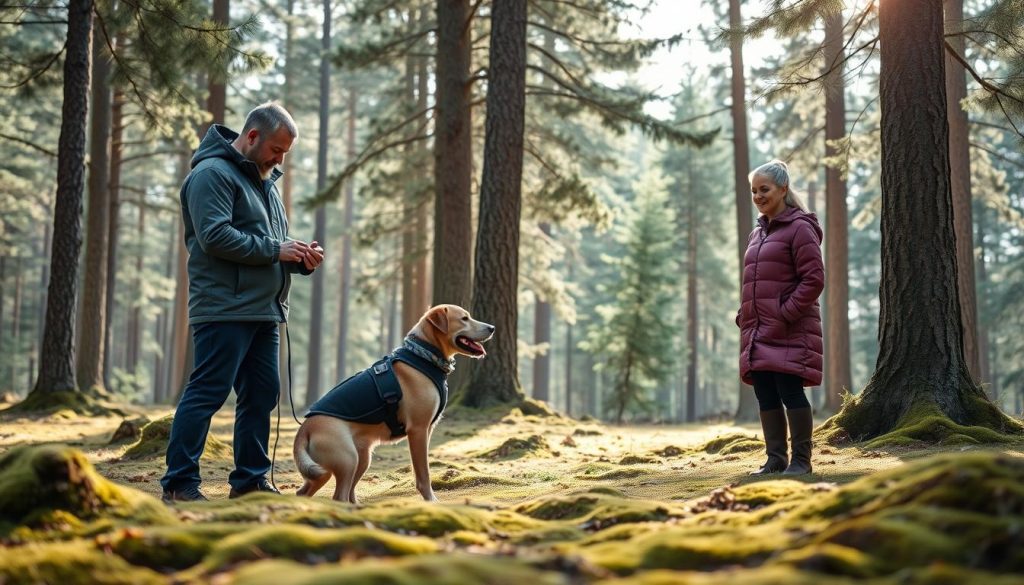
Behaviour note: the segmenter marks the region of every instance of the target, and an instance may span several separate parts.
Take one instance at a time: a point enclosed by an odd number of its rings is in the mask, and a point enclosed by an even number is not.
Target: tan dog
[[[373,450],[378,444],[396,441],[386,423],[366,424],[322,414],[311,414],[301,425],[294,440],[293,454],[298,470],[306,481],[296,494],[303,496],[313,496],[333,475],[337,481],[332,499],[357,503],[355,487],[370,464]],[[431,484],[427,455],[430,438],[441,402],[439,391],[429,377],[406,363],[395,361],[393,368],[402,392],[402,400],[398,403],[397,420],[405,425],[417,489],[426,501],[436,501]],[[455,305],[440,305],[429,309],[407,335],[431,345],[449,361],[456,353],[479,359],[486,353],[481,344],[493,336],[494,326],[474,320],[465,309]]]

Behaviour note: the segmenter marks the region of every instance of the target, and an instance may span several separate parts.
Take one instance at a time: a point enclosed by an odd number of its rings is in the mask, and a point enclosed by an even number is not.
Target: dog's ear
[[[446,335],[449,329],[448,324],[448,307],[437,307],[429,312],[427,316],[428,322],[438,329],[441,333]]]

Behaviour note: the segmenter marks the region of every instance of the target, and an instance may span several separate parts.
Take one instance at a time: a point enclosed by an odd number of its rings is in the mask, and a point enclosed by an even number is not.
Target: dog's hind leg
[[[315,460],[310,452],[310,444],[309,434],[304,428],[300,428],[299,434],[296,438],[293,453],[297,469],[306,482],[296,493],[300,496],[312,496],[329,480],[332,475],[331,471],[323,467]]]
[[[348,502],[353,489],[356,469],[360,461],[358,452],[353,442],[350,440],[337,446],[336,450],[332,455],[332,461],[328,466],[334,473],[336,482],[333,500]]]
[[[355,488],[366,470],[369,466],[372,460],[372,447],[363,447],[358,449],[358,462],[355,471],[351,488],[348,497],[348,501],[354,504],[358,504],[355,492]]]
[[[333,473],[327,471],[318,477],[312,478],[305,478],[305,483],[296,493],[296,495],[310,497],[314,495],[317,491],[323,487],[331,477]]]

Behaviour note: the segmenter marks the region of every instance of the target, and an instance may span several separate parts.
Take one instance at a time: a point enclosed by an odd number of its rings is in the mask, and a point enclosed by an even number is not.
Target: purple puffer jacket
[[[822,330],[818,298],[824,287],[824,271],[820,245],[823,234],[815,215],[790,206],[771,222],[763,215],[758,218],[758,225],[750,234],[744,260],[741,306],[736,320],[741,330],[740,375],[744,382],[752,384],[751,371],[773,371],[801,376],[804,386],[820,385],[822,378],[823,350]]]

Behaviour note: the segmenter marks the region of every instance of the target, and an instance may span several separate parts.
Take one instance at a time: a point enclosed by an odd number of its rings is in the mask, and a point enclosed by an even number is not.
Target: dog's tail
[[[293,450],[293,456],[298,471],[305,479],[312,480],[322,478],[325,474],[329,474],[329,471],[315,462],[309,454],[309,446],[310,440],[308,431],[301,426],[295,440]]]

